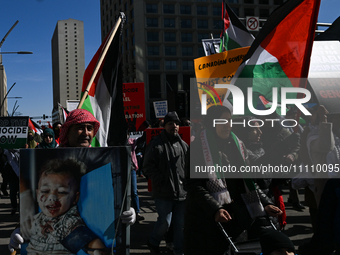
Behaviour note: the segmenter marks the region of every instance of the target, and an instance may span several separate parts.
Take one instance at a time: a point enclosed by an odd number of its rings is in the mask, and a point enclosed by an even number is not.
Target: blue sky
[[[85,64],[87,65],[98,48],[101,42],[100,27],[100,4],[99,0],[1,0],[0,29],[0,41],[17,19],[20,21],[6,39],[1,49],[2,52],[21,51],[32,51],[34,55],[3,54],[3,64],[6,69],[8,89],[16,82],[16,84],[10,92],[8,97],[23,97],[21,99],[8,99],[8,110],[11,114],[14,104],[18,100],[19,108],[16,110],[24,115],[32,117],[46,115],[50,116],[53,105],[52,94],[51,40],[57,21],[71,18],[84,21],[85,51]],[[321,4],[318,22],[331,23],[339,16],[340,4],[340,0],[321,0]]]

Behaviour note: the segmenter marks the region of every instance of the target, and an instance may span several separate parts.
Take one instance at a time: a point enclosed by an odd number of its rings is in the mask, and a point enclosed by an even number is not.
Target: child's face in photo
[[[43,174],[39,181],[37,192],[37,201],[39,206],[41,210],[46,216],[51,217],[56,217],[61,215],[68,211],[74,204],[76,204],[79,198],[79,192],[76,191],[76,187],[75,180],[68,175],[58,174],[49,174],[47,175]]]

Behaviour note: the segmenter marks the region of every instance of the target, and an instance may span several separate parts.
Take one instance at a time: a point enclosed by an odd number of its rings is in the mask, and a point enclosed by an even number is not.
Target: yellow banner
[[[242,62],[244,57],[248,51],[250,47],[241,48],[228,51],[199,58],[194,60],[195,71],[197,83],[198,93],[201,101],[201,94],[207,94],[207,109],[214,104],[219,104],[219,100],[220,98],[222,103],[227,92],[227,89],[214,89],[215,84],[229,84],[231,81],[237,69]],[[219,99],[216,94],[216,92],[219,96]]]

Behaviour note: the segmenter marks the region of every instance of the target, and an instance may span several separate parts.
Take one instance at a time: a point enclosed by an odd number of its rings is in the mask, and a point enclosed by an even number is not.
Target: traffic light
[[[44,113],[43,116],[44,121],[46,117]]]

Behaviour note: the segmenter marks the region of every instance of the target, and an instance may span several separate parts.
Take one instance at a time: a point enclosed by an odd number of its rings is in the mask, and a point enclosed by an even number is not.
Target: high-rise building
[[[168,111],[177,110],[181,117],[188,116],[187,102],[190,83],[190,78],[195,77],[193,59],[204,56],[204,51],[201,43],[202,39],[210,39],[212,34],[214,38],[219,38],[223,27],[222,15],[222,0],[104,0],[100,0],[101,22],[101,34],[103,40],[112,27],[119,12],[124,12],[127,18],[127,22],[124,27],[121,44],[121,49],[123,57],[124,82],[144,82],[146,87],[145,93],[146,97],[147,118],[154,119],[153,101],[168,99]],[[241,19],[247,16],[255,16],[265,20],[273,10],[285,0],[229,0],[228,4]]]
[[[52,65],[53,87],[53,115],[56,116],[55,113],[59,111],[58,104],[59,102],[63,107],[67,107],[67,102],[69,101],[80,100],[83,76],[85,68],[84,45],[84,28],[83,21],[72,19],[62,20],[58,21],[51,41],[52,47]]]

